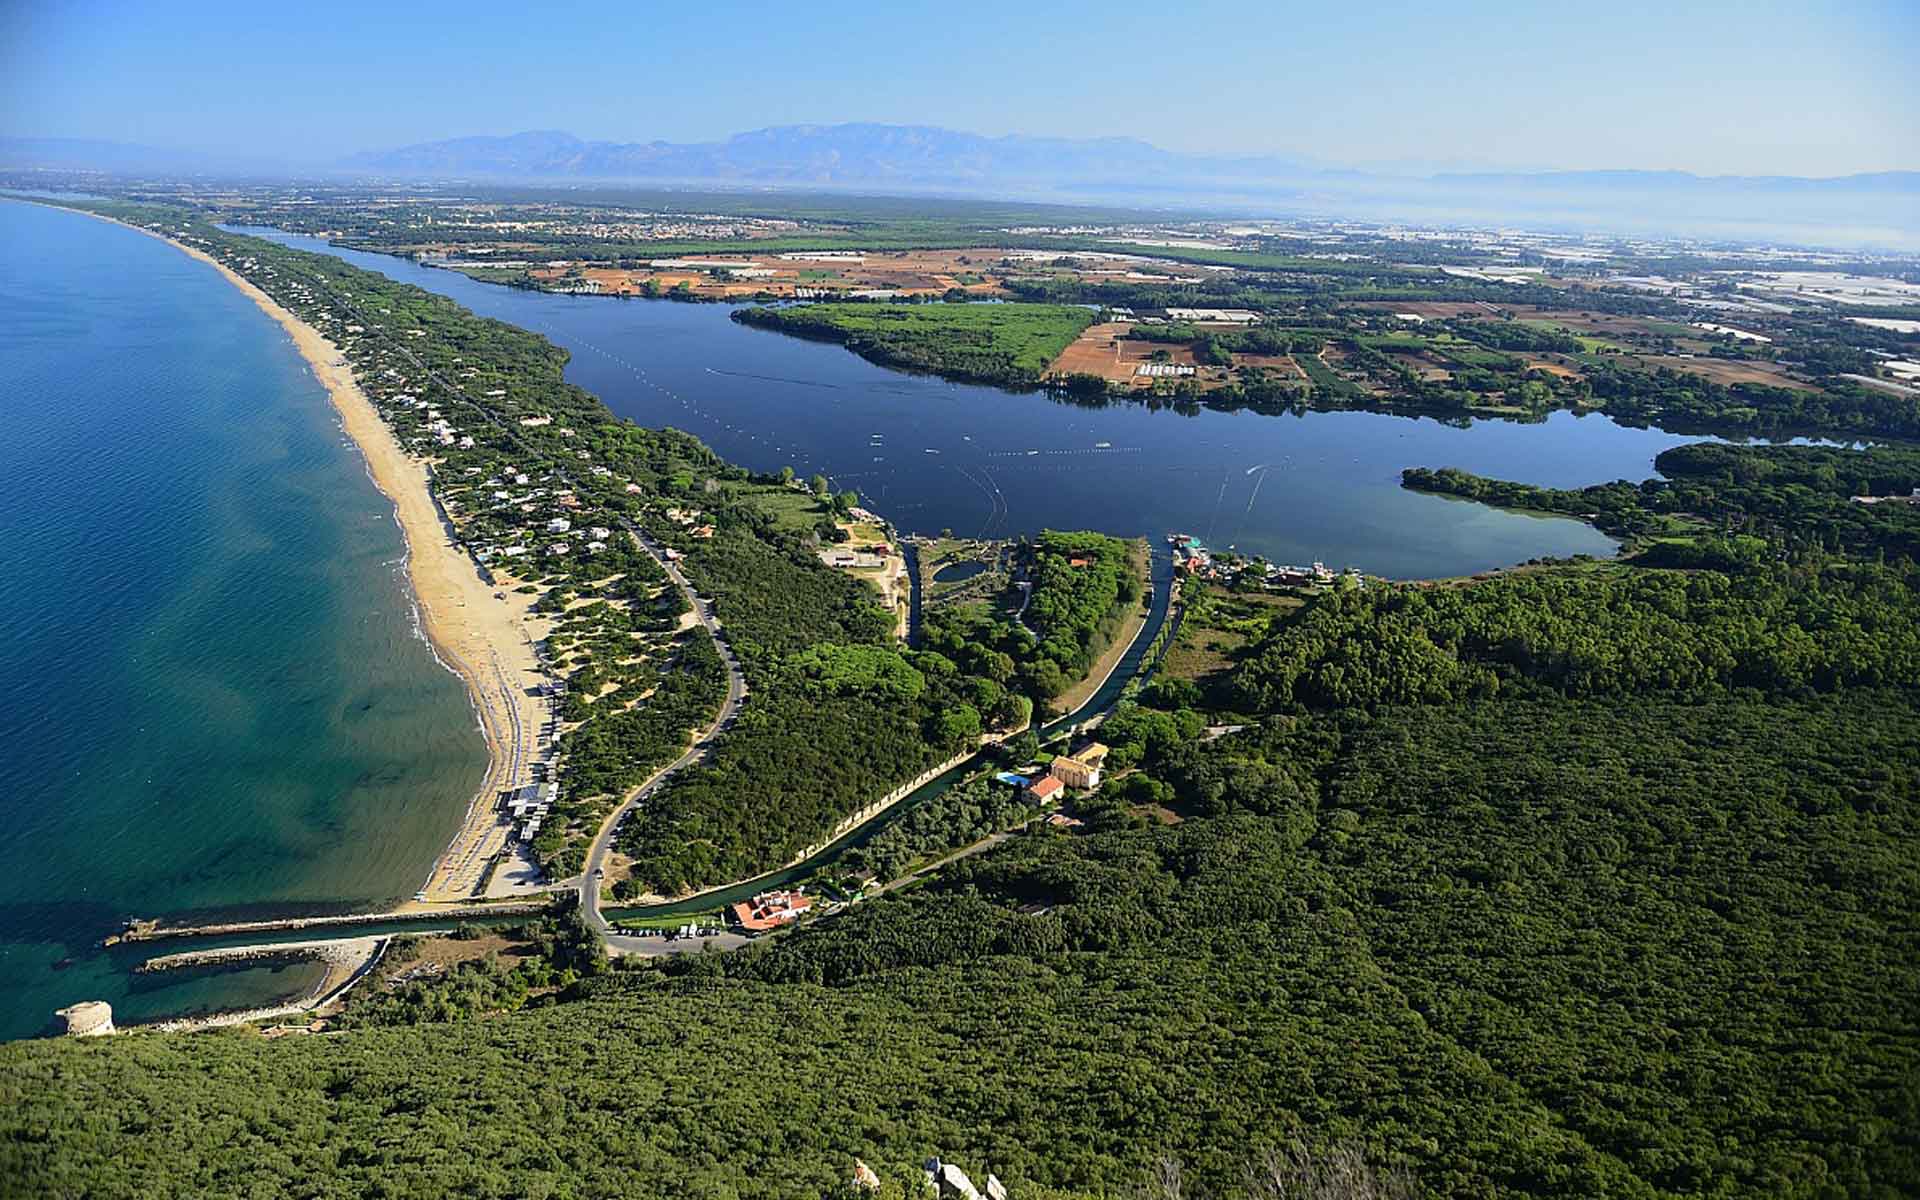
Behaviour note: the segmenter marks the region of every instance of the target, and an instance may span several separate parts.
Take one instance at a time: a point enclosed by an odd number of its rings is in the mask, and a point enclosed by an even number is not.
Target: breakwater
[[[124,931],[105,940],[107,946],[149,941],[350,927],[395,922],[441,922],[449,920],[486,919],[544,913],[554,906],[550,900],[437,907],[425,910],[287,918],[268,920],[227,922],[198,925],[170,925],[155,921],[137,919],[129,922]]]

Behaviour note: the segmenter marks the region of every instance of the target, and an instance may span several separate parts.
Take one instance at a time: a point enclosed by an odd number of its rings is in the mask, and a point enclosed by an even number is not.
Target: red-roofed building
[[[797,891],[772,891],[754,896],[751,901],[737,903],[731,906],[731,912],[737,924],[747,932],[754,933],[767,931],[796,920],[813,905],[813,899]]]
[[[1036,804],[1045,804],[1057,801],[1065,791],[1065,785],[1060,779],[1047,774],[1029,785],[1027,790],[1029,798]]]

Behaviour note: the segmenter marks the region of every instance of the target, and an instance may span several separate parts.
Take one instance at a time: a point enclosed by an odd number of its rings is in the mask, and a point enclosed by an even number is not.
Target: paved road
[[[711,602],[700,596],[660,546],[635,526],[627,529],[637,543],[655,559],[689,603],[700,622],[711,635],[728,674],[727,696],[714,721],[704,730],[687,751],[636,787],[603,823],[590,846],[583,875],[578,882],[579,908],[586,922],[607,945],[610,954],[662,955],[696,948],[699,942],[712,941],[729,950],[747,939],[726,933],[709,939],[681,940],[669,944],[664,938],[642,938],[616,934],[599,909],[601,875],[619,824],[635,806],[652,795],[669,776],[702,758],[715,738],[735,718],[747,695],[745,677],[733,651],[723,635]]]

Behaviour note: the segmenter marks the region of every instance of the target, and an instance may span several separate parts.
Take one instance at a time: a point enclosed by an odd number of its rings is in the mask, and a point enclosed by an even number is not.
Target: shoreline
[[[155,232],[98,213],[62,208],[151,237],[211,267],[283,328],[327,395],[344,432],[357,448],[368,477],[391,505],[405,548],[404,560],[415,627],[440,665],[462,680],[489,755],[485,772],[457,827],[412,899],[395,906],[397,912],[431,909],[436,903],[472,900],[487,880],[489,864],[507,852],[510,829],[491,803],[499,791],[520,782],[544,713],[528,689],[545,678],[533,650],[528,602],[483,580],[474,561],[456,541],[430,489],[430,467],[403,448],[357,383],[343,353],[331,341],[211,255]]]

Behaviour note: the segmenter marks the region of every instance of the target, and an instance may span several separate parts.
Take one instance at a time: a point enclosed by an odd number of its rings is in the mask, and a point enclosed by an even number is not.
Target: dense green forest
[[[1826,381],[1820,391],[1745,383],[1720,385],[1693,374],[1660,365],[1648,370],[1603,363],[1588,370],[1585,377],[1593,395],[1607,414],[1630,423],[1657,423],[1667,428],[1735,431],[1750,434],[1802,433],[1815,430],[1904,438],[1920,437],[1920,408],[1913,399],[1842,381]]]
[[[982,776],[953,787],[929,800],[845,855],[837,865],[851,873],[871,872],[880,881],[899,879],[918,861],[958,847],[965,847],[1007,829],[1035,819],[1039,812],[1018,789]]]
[[[893,640],[893,617],[875,603],[871,588],[844,574],[824,570],[804,534],[780,529],[742,488],[736,499],[707,499],[718,530],[712,539],[683,538],[683,569],[711,598],[747,674],[752,699],[703,762],[672,776],[622,832],[619,847],[635,861],[633,879],[615,886],[621,898],[651,893],[668,895],[745,878],[784,864],[825,839],[843,817],[881,798],[902,781],[964,749],[989,730],[1023,724],[1028,710],[1005,688],[1006,677],[971,670],[982,655],[961,655],[967,671],[939,652],[903,650]]]
[[[1053,360],[1091,323],[1095,314],[1081,307],[1042,304],[886,303],[825,303],[776,308],[745,307],[734,312],[734,318],[744,323],[841,342],[862,356],[891,367],[937,373],[950,378],[1010,386],[1036,386]]]
[[[1494,701],[1284,720],[1152,767],[1187,797],[1179,826],[1119,822],[1083,838],[1034,831],[915,888],[744,955],[590,978],[522,1013],[268,1043],[242,1033],[0,1047],[0,1168],[40,1194],[130,1195],[823,1196],[858,1155],[892,1173],[932,1153],[999,1174],[1025,1196],[1126,1194],[1156,1155],[1179,1155],[1193,1180],[1231,1188],[1246,1150],[1296,1132],[1318,1141],[1357,1137],[1378,1159],[1405,1161],[1433,1195],[1900,1197],[1918,1181],[1920,845],[1914,795],[1920,724],[1910,693],[1875,691],[1805,700]]]
[[[1573,698],[1661,693],[1703,698],[1739,690],[1802,694],[1920,680],[1920,570],[1858,563],[1821,570],[1781,566],[1744,575],[1615,570],[1514,573],[1472,587],[1382,588],[1332,593],[1284,623],[1240,665],[1232,683],[1236,708],[1256,713],[1330,707],[1372,709],[1387,705],[1457,701],[1517,690],[1530,695],[1548,691]]]
[[[1920,507],[1899,500],[1920,487],[1920,449],[1896,444],[1856,450],[1821,446],[1735,446],[1701,442],[1666,450],[1655,459],[1655,469],[1666,477],[1635,483],[1621,481],[1568,491],[1488,479],[1451,468],[1411,468],[1402,473],[1404,486],[1502,506],[1585,517],[1610,533],[1642,543],[1653,560],[1679,565],[1713,565],[1726,569],[1781,555],[1844,553],[1909,558],[1920,556]],[[1896,499],[1891,503],[1861,503],[1861,498]]]

